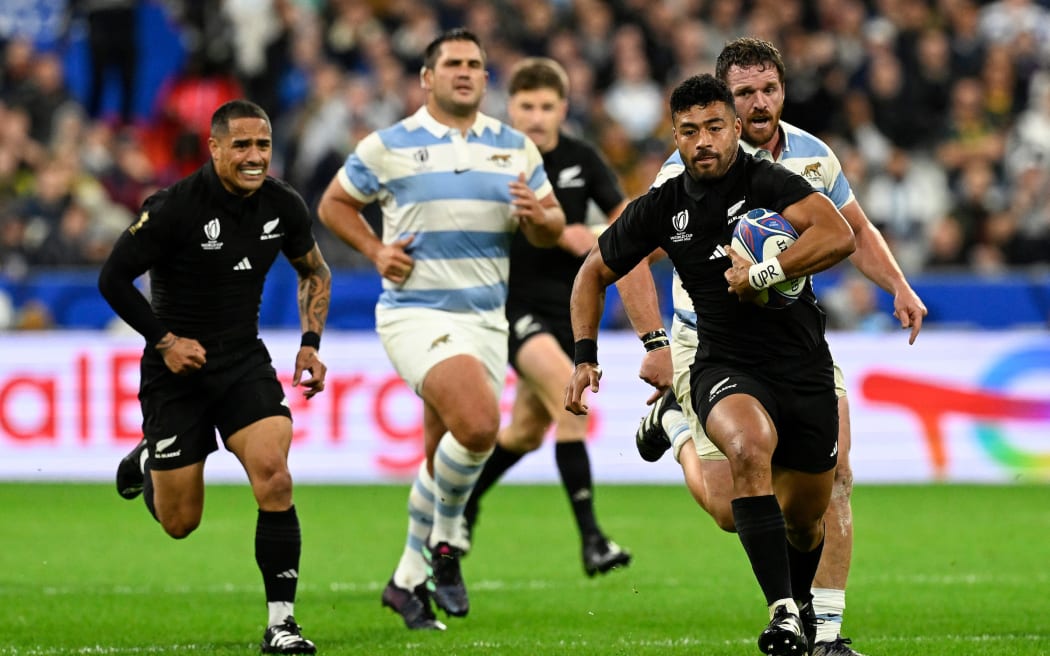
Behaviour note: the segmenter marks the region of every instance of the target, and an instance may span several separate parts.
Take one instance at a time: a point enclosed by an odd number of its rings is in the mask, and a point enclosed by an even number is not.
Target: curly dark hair
[[[783,84],[785,76],[785,66],[779,50],[770,42],[756,38],[744,37],[733,40],[727,43],[717,58],[716,63],[716,76],[721,80],[725,81],[729,70],[734,65],[741,68],[754,67],[766,68],[771,66],[777,70],[779,81]]]
[[[695,106],[705,107],[712,103],[719,102],[725,103],[735,117],[736,111],[733,96],[725,82],[709,74],[702,74],[688,78],[678,85],[672,92],[670,99],[670,109],[672,118],[681,112]]]

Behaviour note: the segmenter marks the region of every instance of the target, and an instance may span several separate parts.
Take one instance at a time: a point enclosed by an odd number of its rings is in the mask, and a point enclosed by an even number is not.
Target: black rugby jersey
[[[307,254],[314,244],[309,213],[300,195],[288,183],[268,177],[257,191],[246,198],[230,193],[222,185],[210,162],[170,187],[153,194],[144,203],[138,221],[122,234],[100,276],[100,288],[115,310],[153,346],[168,330],[179,336],[195,338],[206,347],[225,341],[237,342],[258,335],[258,318],[265,278],[279,251],[291,260]],[[121,294],[113,284],[121,278],[133,279],[149,270],[152,314],[138,301]]]
[[[567,225],[585,223],[589,202],[592,198],[605,215],[623,201],[624,195],[612,170],[592,146],[581,140],[560,133],[557,147],[542,156],[544,167],[553,186],[555,195],[564,210]],[[548,314],[568,316],[572,284],[576,274],[585,258],[577,258],[560,247],[542,248],[531,245],[520,230],[513,237],[510,255],[510,267],[508,303],[520,303]]]
[[[732,266],[725,250],[738,219],[751,209],[763,208],[779,212],[815,191],[804,178],[776,164],[754,158],[738,149],[737,158],[723,179],[711,182],[695,180],[685,172],[630,203],[617,221],[598,240],[604,263],[616,273],[625,274],[656,247],[663,248],[669,255],[697,311],[699,344],[697,361],[763,366],[774,371],[790,368],[791,364],[826,346],[823,335],[825,321],[809,281],[800,299],[784,309],[766,309],[749,302],[741,302],[729,289],[723,273]]]

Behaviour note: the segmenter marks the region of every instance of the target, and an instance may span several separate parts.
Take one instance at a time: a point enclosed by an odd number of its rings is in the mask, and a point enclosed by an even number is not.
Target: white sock
[[[813,609],[818,618],[816,643],[834,641],[840,634],[845,606],[845,591],[825,588],[813,588]]]
[[[776,609],[780,606],[786,606],[789,612],[795,615],[799,615],[799,610],[794,599],[788,598],[784,598],[775,601],[768,606],[769,617],[772,619]]]
[[[427,578],[426,563],[422,553],[423,544],[432,530],[434,511],[434,481],[429,473],[424,459],[420,466],[410,492],[408,503],[409,522],[405,547],[393,577],[395,585],[404,589],[412,590]]]
[[[276,602],[267,602],[268,612],[268,627],[281,624],[289,617],[294,615],[294,602],[278,601]]]
[[[679,456],[683,443],[692,438],[690,428],[683,412],[673,408],[665,411],[661,419],[661,426],[671,442],[673,454],[676,461],[680,462]]]
[[[441,439],[434,457],[434,500],[433,527],[428,544],[433,545],[444,542],[465,550],[469,545],[463,542],[460,527],[460,521],[466,504],[485,462],[492,452],[492,448],[482,452],[473,452],[464,447],[448,432]]]

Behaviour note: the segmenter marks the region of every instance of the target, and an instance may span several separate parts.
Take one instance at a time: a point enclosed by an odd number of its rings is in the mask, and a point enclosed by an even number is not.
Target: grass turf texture
[[[446,618],[447,633],[420,633],[404,630],[399,617],[379,605],[379,596],[399,557],[404,539],[407,486],[365,487],[300,486],[295,493],[305,539],[296,616],[322,654],[458,655],[759,654],[754,641],[766,622],[764,604],[736,536],[721,533],[679,487],[599,486],[596,501],[605,530],[636,557],[631,567],[592,579],[584,577],[577,537],[560,487],[498,486],[486,497],[475,535],[475,550],[463,563],[473,609],[467,619]],[[0,601],[7,610],[0,640],[1,655],[114,654],[257,654],[265,617],[262,589],[253,557],[254,505],[247,486],[209,486],[203,525],[184,542],[167,538],[138,501],[122,502],[110,485],[0,484],[3,525],[0,553]],[[1047,486],[858,487],[854,494],[856,544],[844,632],[865,655],[1050,655],[1050,547],[1050,507]]]

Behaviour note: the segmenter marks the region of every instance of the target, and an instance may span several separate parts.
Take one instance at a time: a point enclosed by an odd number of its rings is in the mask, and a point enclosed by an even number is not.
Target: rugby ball
[[[764,209],[753,209],[739,219],[734,229],[731,241],[732,248],[739,254],[753,263],[775,257],[788,248],[799,236],[791,224],[778,213]],[[776,309],[786,307],[796,301],[805,289],[806,277],[802,277],[784,281],[761,291],[753,301],[760,306]]]

